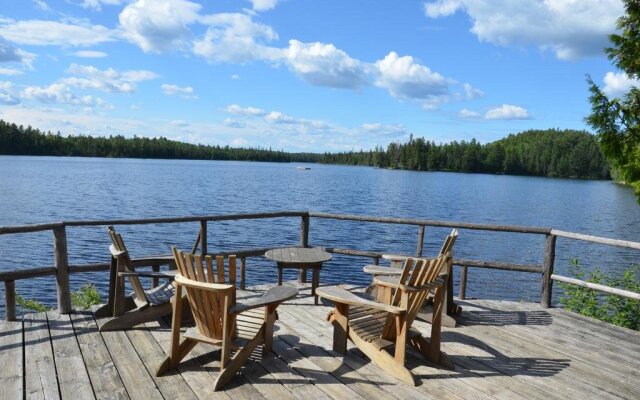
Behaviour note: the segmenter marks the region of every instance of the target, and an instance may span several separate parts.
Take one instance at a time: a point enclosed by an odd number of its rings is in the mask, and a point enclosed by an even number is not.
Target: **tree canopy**
[[[640,203],[640,91],[638,87],[634,86],[626,93],[620,97],[607,96],[588,75],[587,80],[589,87],[592,110],[586,121],[596,132],[602,151],[611,162],[616,178],[632,186]],[[629,78],[637,81],[640,77],[640,2],[636,0],[625,0],[626,14],[619,18],[617,25],[619,32],[610,35],[611,46],[605,49],[606,54],[616,67],[625,73]]]

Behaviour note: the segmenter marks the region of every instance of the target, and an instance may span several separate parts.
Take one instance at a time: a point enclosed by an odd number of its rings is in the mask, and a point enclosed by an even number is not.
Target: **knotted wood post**
[[[4,282],[5,286],[5,321],[16,321],[16,300],[15,285],[15,281],[8,281],[10,280]]]
[[[544,308],[550,308],[552,303],[552,296],[553,280],[550,278],[554,271],[555,256],[556,240],[557,236],[547,233],[545,243],[545,254],[543,268],[540,305]]]
[[[199,234],[201,249],[201,255],[204,256],[206,255],[208,250],[207,245],[207,221],[205,220],[201,220],[200,223],[200,236]]]
[[[309,226],[310,220],[308,214],[306,214],[301,216],[300,235],[300,247],[305,248],[309,246]],[[299,269],[299,277],[298,279],[299,283],[306,283],[307,270],[303,268],[304,269]]]
[[[423,247],[425,231],[425,227],[424,225],[420,225],[419,227],[418,238],[416,254],[416,257],[421,257],[423,252]]]
[[[468,272],[468,266],[461,266],[460,284],[459,287],[459,294],[458,296],[460,300],[465,300],[466,296],[466,291]]]
[[[72,312],[69,277],[68,255],[66,229],[64,225],[60,225],[53,228],[54,238],[54,249],[56,273],[57,291],[57,296],[58,312],[61,314],[67,314]]]

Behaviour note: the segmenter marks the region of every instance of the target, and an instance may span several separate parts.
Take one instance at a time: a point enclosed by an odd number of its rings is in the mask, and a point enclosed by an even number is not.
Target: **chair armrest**
[[[382,286],[394,288],[399,289],[405,292],[416,292],[426,290],[430,290],[439,286],[444,285],[444,280],[437,278],[432,282],[428,284],[424,285],[416,286],[411,286],[403,285],[399,284],[397,277],[389,276],[374,277],[374,284]]]
[[[118,276],[122,277],[133,276],[141,277],[162,278],[172,280],[176,277],[177,271],[155,272],[139,271],[134,272],[118,272]]]
[[[175,276],[175,282],[181,285],[188,287],[209,291],[229,291],[235,288],[235,286],[230,284],[209,283],[201,282],[189,279],[178,273]]]
[[[361,306],[375,309],[377,310],[389,312],[395,314],[401,314],[407,311],[401,308],[364,299],[342,288],[335,286],[331,286],[329,287],[324,287],[316,289],[316,294],[335,303],[345,304],[353,306]]]
[[[401,275],[403,269],[399,268],[395,268],[376,265],[366,265],[363,269],[364,272],[374,275]]]
[[[268,289],[260,298],[243,303],[238,303],[229,309],[230,314],[237,314],[249,310],[266,306],[278,304],[297,296],[298,292],[297,288],[290,286],[277,286]]]

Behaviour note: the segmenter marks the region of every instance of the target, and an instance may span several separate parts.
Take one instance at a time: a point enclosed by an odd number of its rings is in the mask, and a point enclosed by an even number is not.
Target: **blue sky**
[[[65,134],[162,136],[187,142],[316,152],[366,149],[408,139],[410,133],[437,142],[476,139],[484,143],[527,129],[565,128],[586,129],[583,119],[589,112],[585,74],[589,74],[611,95],[618,96],[636,83],[612,67],[602,50],[624,8],[620,0],[525,0],[341,1],[266,0],[213,1],[159,0],[2,0],[0,11],[0,119]]]

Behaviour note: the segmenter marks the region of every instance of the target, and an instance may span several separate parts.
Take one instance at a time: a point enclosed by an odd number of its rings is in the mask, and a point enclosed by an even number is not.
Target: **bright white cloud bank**
[[[566,60],[602,54],[602,50],[608,43],[608,35],[616,29],[616,19],[624,13],[622,0],[533,0],[525,1],[503,0],[437,0],[425,4],[425,12],[428,17],[435,18],[448,16],[458,11],[464,11],[471,19],[473,24],[471,30],[480,40],[503,46],[512,45],[535,45],[542,49],[553,51],[558,58]]]
[[[485,119],[492,120],[506,120],[525,119],[529,119],[530,117],[528,110],[522,107],[508,104],[504,104],[499,107],[490,110],[485,113]]]
[[[611,97],[620,97],[625,94],[630,90],[632,86],[640,87],[640,81],[633,79],[629,77],[623,72],[617,73],[611,72],[607,72],[605,75],[603,80],[605,84],[604,88],[602,89],[604,93]]]
[[[5,20],[0,25],[0,35],[17,44],[41,46],[47,45],[62,46],[90,46],[106,42],[115,40],[112,30],[100,25],[92,25],[84,23],[69,23],[45,20],[27,20],[21,21]]]

